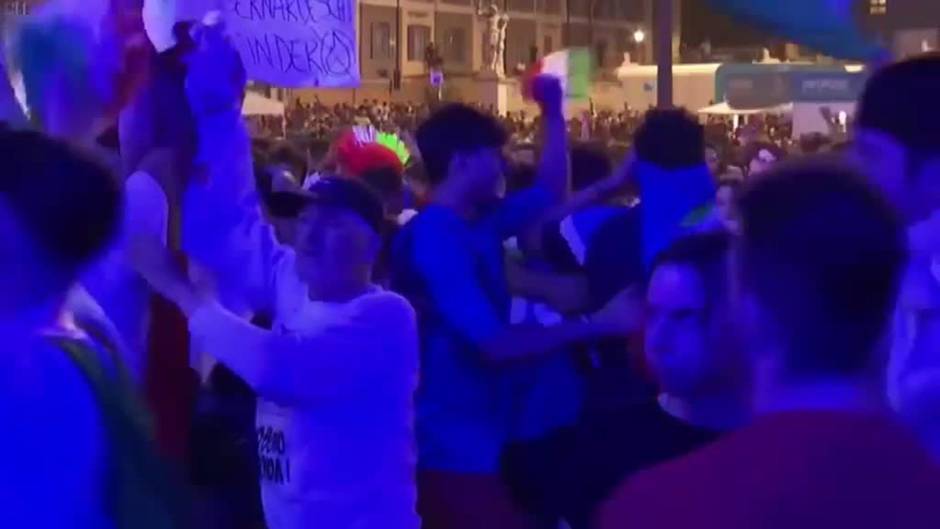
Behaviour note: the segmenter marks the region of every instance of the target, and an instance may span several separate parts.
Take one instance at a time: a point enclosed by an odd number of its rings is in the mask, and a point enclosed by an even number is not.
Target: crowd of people
[[[192,45],[153,57],[150,77],[112,122],[68,104],[69,91],[50,88],[32,96],[40,111],[28,126],[7,96],[0,139],[0,323],[4,330],[0,417],[8,426],[0,498],[9,527],[352,529],[889,528],[940,528],[940,324],[940,56],[928,55],[884,66],[873,73],[861,98],[852,142],[821,156],[792,156],[753,129],[736,135],[735,156],[709,140],[709,129],[681,108],[592,115],[592,135],[572,136],[558,79],[540,75],[532,83],[539,116],[498,118],[484,109],[453,102],[436,108],[379,104],[294,109],[287,125],[325,142],[301,147],[254,138],[240,110],[246,82],[238,55],[215,26],[192,31]],[[618,161],[593,130],[630,144]]]
[[[413,103],[404,104],[367,100],[357,105],[345,103],[328,106],[317,100],[310,104],[297,100],[290,107],[285,117],[269,116],[249,116],[249,132],[256,141],[266,144],[268,152],[290,150],[308,153],[306,165],[313,168],[322,160],[331,141],[353,126],[366,126],[412,138],[420,124],[427,120],[437,106]],[[846,131],[830,116],[832,124],[828,133],[812,133],[795,140],[792,133],[792,122],[782,115],[753,115],[736,125],[730,116],[709,116],[703,124],[707,147],[707,159],[722,181],[742,181],[752,161],[760,157],[777,161],[792,155],[816,154],[840,149],[846,145]],[[636,133],[643,120],[643,113],[625,105],[623,110],[596,109],[592,103],[589,110],[569,116],[567,126],[569,140],[574,143],[589,144],[592,148],[603,151],[612,162],[621,159],[634,143]],[[540,144],[541,116],[530,114],[523,110],[500,115],[492,108],[470,105],[497,120],[507,132],[507,146],[512,151],[530,152]]]
[[[350,126],[367,124],[386,131],[413,134],[421,123],[427,119],[435,108],[441,106],[424,103],[392,103],[376,100],[367,100],[357,104],[341,103],[330,106],[316,100],[310,103],[298,99],[292,103],[284,116],[249,116],[248,123],[253,136],[268,139],[299,136],[315,140],[329,140]],[[627,107],[618,112],[600,109],[573,116],[568,122],[568,130],[572,138],[583,139],[587,138],[606,145],[629,145],[642,117],[640,112]],[[493,106],[471,105],[499,121],[509,134],[509,143],[526,145],[538,142],[539,124],[540,115],[531,115],[524,110],[499,114]]]

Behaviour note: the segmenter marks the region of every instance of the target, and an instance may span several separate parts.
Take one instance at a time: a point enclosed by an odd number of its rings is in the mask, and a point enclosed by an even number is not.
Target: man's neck
[[[716,431],[730,430],[740,426],[746,422],[749,415],[746,402],[741,397],[733,395],[705,395],[693,397],[683,397],[663,391],[658,398],[658,402],[663,411],[675,418],[690,425]]]
[[[864,377],[846,377],[838,378],[790,380],[759,384],[755,396],[755,413],[760,415],[774,413],[796,411],[835,411],[866,412],[883,410],[886,404],[877,386]]]
[[[444,182],[432,191],[431,198],[431,203],[448,208],[456,212],[460,217],[468,220],[473,219],[476,215],[476,210],[472,204],[465,198],[465,194],[455,187],[447,182]]]

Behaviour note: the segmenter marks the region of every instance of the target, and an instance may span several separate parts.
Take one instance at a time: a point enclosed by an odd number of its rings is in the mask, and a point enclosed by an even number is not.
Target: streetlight
[[[643,45],[646,35],[642,28],[636,28],[632,35],[633,45],[633,53],[635,56],[633,60],[638,64],[643,64]]]

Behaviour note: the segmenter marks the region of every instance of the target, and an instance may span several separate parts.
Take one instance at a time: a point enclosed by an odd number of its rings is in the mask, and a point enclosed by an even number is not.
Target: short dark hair
[[[377,194],[383,198],[402,194],[404,187],[403,176],[396,170],[390,167],[378,167],[376,168],[368,169],[360,175],[360,179]]]
[[[428,180],[431,185],[437,185],[446,178],[453,157],[459,153],[504,146],[507,139],[506,132],[495,119],[469,106],[461,104],[448,104],[435,112],[417,129],[416,137]]]
[[[932,53],[892,64],[876,71],[868,81],[860,101],[856,121],[859,126],[880,131],[894,138],[918,156],[940,156],[940,101],[936,100],[940,92],[940,53]]]
[[[571,166],[572,190],[580,191],[609,176],[613,170],[611,159],[602,147],[594,144],[582,143],[571,146]]]
[[[307,163],[305,153],[294,145],[287,141],[283,141],[273,147],[269,152],[268,163],[272,165],[281,165],[287,168],[295,179],[301,181],[306,177],[307,169]]]
[[[704,164],[704,129],[687,111],[680,109],[654,109],[647,112],[644,120],[636,132],[634,143],[636,154],[639,159],[667,169],[678,169],[692,167]]]
[[[752,292],[774,321],[786,349],[785,367],[792,376],[846,375],[859,374],[873,365],[876,346],[886,328],[896,297],[900,275],[906,259],[905,237],[902,223],[886,201],[866,180],[852,169],[831,161],[810,159],[776,167],[751,184],[739,201],[742,229],[739,264],[743,285]]]
[[[729,293],[728,280],[728,258],[731,246],[731,236],[725,231],[714,231],[690,235],[679,238],[656,257],[653,269],[666,265],[686,265],[692,267],[698,275],[702,283],[705,293],[707,306],[711,307],[720,301],[726,299]]]
[[[747,171],[750,164],[754,159],[758,157],[761,151],[766,151],[773,155],[777,161],[781,161],[787,158],[787,152],[776,144],[764,141],[757,141],[748,144],[745,148],[743,153],[744,163],[744,170]]]
[[[313,160],[319,161],[326,157],[330,148],[330,143],[324,139],[314,138],[308,142],[306,150],[307,155]]]
[[[38,244],[41,250],[65,281],[72,281],[81,268],[102,252],[116,234],[122,209],[122,199],[116,180],[104,167],[79,154],[64,144],[32,131],[0,131],[0,195]]]

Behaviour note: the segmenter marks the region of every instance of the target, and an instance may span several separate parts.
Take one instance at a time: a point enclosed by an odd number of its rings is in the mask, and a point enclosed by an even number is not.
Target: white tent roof
[[[789,114],[793,112],[793,103],[787,103],[769,107],[752,109],[735,109],[729,106],[727,102],[723,102],[697,110],[699,114],[724,115],[747,115],[764,113],[767,114]]]
[[[267,98],[255,92],[248,91],[244,100],[242,110],[242,115],[270,115],[283,116],[285,112],[285,105],[278,101]]]

